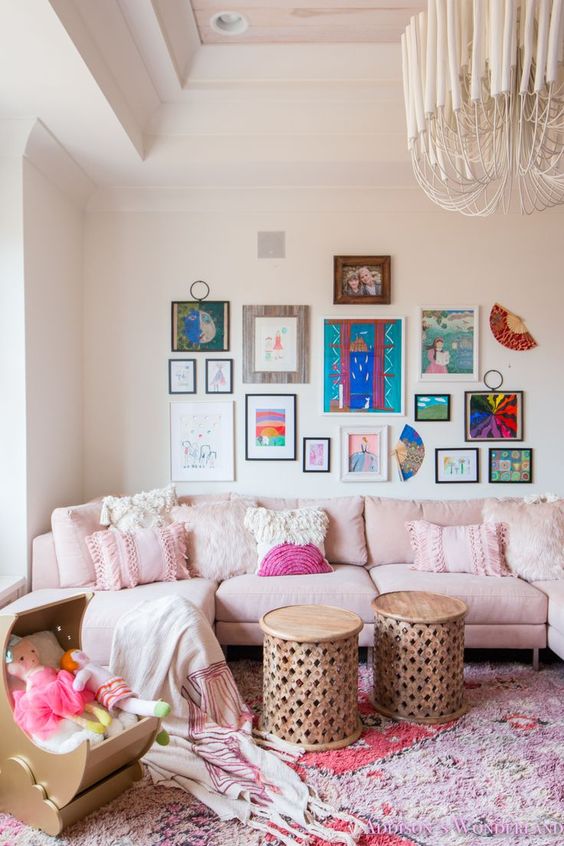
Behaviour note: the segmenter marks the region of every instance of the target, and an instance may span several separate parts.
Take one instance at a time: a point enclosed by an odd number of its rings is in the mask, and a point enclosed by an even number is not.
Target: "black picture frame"
[[[503,443],[510,442],[522,442],[524,438],[524,392],[521,390],[515,391],[509,390],[485,391],[473,390],[471,391],[465,391],[464,404],[464,433],[466,442],[476,443],[480,443],[496,441]],[[473,397],[485,397],[494,395],[507,395],[516,397],[518,411],[517,422],[517,435],[514,437],[495,436],[479,437],[473,436],[470,425],[471,421],[471,417],[470,410]]]
[[[233,376],[233,358],[205,358],[205,393],[215,395],[225,395],[234,393]],[[226,364],[228,368],[229,380],[229,390],[216,390],[210,389],[209,370],[210,364],[222,362]]]
[[[480,451],[478,447],[454,447],[450,448],[435,448],[435,484],[470,484],[479,483],[480,479]],[[465,452],[474,453],[475,459],[475,467],[476,469],[475,478],[467,479],[454,478],[450,479],[440,478],[439,465],[440,453],[449,452],[455,453]]]
[[[488,482],[491,484],[531,484],[533,480],[534,467],[533,448],[527,447],[498,447],[490,447],[488,451]],[[493,478],[493,460],[495,452],[506,452],[510,453],[519,452],[521,453],[525,451],[529,453],[529,478],[525,479],[513,479]]]
[[[217,353],[228,352],[230,348],[230,302],[221,300],[176,300],[171,302],[171,352],[186,353]],[[187,337],[185,329],[181,326],[180,321],[187,310],[192,312],[203,311],[211,318],[219,329],[210,341],[200,340],[196,341]]]
[[[176,358],[168,360],[168,391],[169,395],[193,395],[197,393],[197,360],[192,358]],[[172,383],[172,373],[173,365],[177,363],[191,363],[193,371],[193,390],[173,390]]]
[[[416,393],[414,396],[414,420],[417,422],[449,422],[451,419],[451,393],[437,393],[425,392],[423,393]],[[439,397],[446,398],[446,416],[438,419],[435,419],[431,417],[422,417],[420,414],[420,408],[417,400],[422,397],[434,398]]]
[[[304,436],[302,439],[302,472],[307,473],[331,473],[331,437],[322,437]],[[306,466],[306,447],[308,441],[320,441],[325,442],[326,446],[327,461],[327,465],[326,469],[311,469]]]
[[[297,400],[297,394],[259,393],[253,393],[251,394],[245,394],[245,460],[250,461],[295,461],[297,457],[297,416],[296,412]],[[260,447],[253,442],[254,451],[250,447],[249,429],[250,415],[250,408],[251,402],[255,397],[260,397],[265,404],[273,404],[281,400],[289,401],[289,406],[292,416],[292,426],[293,434],[287,447],[288,454],[279,456],[270,454],[256,455],[250,454],[257,449],[268,449],[269,445],[261,445]],[[275,445],[269,448],[273,449]]]

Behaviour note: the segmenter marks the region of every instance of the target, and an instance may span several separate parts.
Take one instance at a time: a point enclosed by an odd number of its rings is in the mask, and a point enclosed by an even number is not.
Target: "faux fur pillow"
[[[503,523],[507,526],[506,541],[506,561],[513,573],[528,581],[560,579],[564,578],[564,499],[554,501],[539,501],[532,503],[520,501],[486,500],[483,509],[483,518],[489,522]]]
[[[120,497],[107,496],[103,500],[100,521],[102,525],[113,526],[121,531],[125,531],[138,528],[149,528],[162,526],[171,522],[170,513],[171,509],[177,505],[177,497],[174,485],[171,484],[164,488],[136,494],[132,496]]]
[[[329,521],[327,514],[322,509],[314,508],[275,511],[260,507],[248,509],[245,519],[245,526],[255,535],[259,565],[257,575],[294,575],[333,572],[324,556],[324,541]]]
[[[256,504],[253,499],[242,497],[236,497],[230,501],[201,504],[194,506],[178,506],[172,509],[171,514],[173,520],[184,524],[188,534],[190,569],[193,575],[213,580],[220,581],[236,575],[255,572],[257,565],[257,554],[252,535],[245,529],[244,520],[247,509]]]

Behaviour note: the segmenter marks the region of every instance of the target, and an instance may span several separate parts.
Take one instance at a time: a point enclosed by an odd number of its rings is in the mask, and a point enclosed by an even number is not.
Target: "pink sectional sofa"
[[[122,614],[143,600],[173,593],[186,597],[200,608],[215,627],[218,639],[223,645],[261,644],[262,635],[258,622],[262,614],[273,608],[288,604],[317,603],[347,608],[359,614],[365,624],[360,636],[360,646],[371,646],[373,641],[373,621],[371,602],[379,593],[397,590],[426,590],[458,597],[466,602],[469,608],[466,624],[466,643],[468,647],[533,649],[538,660],[538,649],[547,646],[564,659],[564,581],[529,583],[521,579],[421,572],[410,569],[412,554],[405,522],[421,518],[441,525],[466,525],[481,522],[482,499],[462,501],[420,501],[389,499],[367,496],[321,500],[256,498],[257,504],[278,509],[317,504],[326,509],[330,519],[325,552],[334,569],[333,573],[310,576],[260,577],[253,574],[240,575],[219,583],[201,578],[175,582],[150,584],[115,592],[96,592],[89,606],[83,626],[84,647],[95,661],[108,663],[113,629]],[[33,548],[32,591],[4,609],[2,613],[25,609],[84,591],[90,588],[61,588],[58,565],[52,533],[35,538]]]

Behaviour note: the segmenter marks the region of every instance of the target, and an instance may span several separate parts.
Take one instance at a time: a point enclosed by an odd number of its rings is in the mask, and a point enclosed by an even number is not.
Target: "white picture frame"
[[[418,380],[424,382],[468,382],[479,381],[480,310],[478,305],[448,306],[425,305],[418,308]]]
[[[389,466],[388,445],[388,426],[344,426],[340,428],[341,482],[383,482],[388,481]]]
[[[170,402],[170,456],[171,478],[172,482],[192,482],[233,481],[235,477],[234,470],[234,401],[208,402],[189,401],[185,402]]]

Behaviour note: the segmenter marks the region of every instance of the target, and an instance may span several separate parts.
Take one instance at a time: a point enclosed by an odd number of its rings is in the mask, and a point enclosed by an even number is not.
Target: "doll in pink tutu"
[[[106,709],[94,700],[94,694],[88,690],[79,691],[74,688],[74,677],[72,673],[41,665],[37,651],[30,640],[13,636],[9,642],[5,657],[8,674],[24,682],[27,689],[13,691],[15,721],[27,734],[42,739],[46,739],[56,732],[62,720],[67,719],[88,730],[102,735],[111,721],[111,717]],[[83,714],[95,717],[91,719]]]

